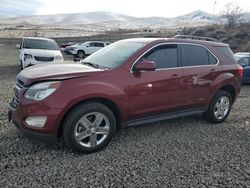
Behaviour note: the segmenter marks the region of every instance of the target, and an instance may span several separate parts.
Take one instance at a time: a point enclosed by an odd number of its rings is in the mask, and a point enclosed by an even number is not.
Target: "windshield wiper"
[[[91,66],[95,68],[100,69],[109,70],[110,68],[97,64],[89,62],[83,62],[81,59],[80,63]]]
[[[100,66],[97,64],[96,64],[89,62],[82,62],[80,63],[85,64],[91,66],[95,68],[99,68]]]

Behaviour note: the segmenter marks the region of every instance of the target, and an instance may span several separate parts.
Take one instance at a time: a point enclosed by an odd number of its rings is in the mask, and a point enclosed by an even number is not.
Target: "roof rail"
[[[216,39],[207,37],[196,36],[190,35],[175,35],[174,38],[187,39],[203,40],[210,41],[218,41]]]

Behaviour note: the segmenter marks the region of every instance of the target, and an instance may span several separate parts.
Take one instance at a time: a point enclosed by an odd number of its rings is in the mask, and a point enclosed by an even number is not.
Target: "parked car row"
[[[105,47],[111,43],[107,42],[95,41],[90,41],[82,43],[77,43],[73,42],[61,45],[61,48],[59,48],[58,44],[52,39],[33,37],[26,37],[22,40],[21,44],[17,44],[16,46],[20,51],[19,57],[21,70],[30,66],[42,63],[51,62],[62,62],[64,59],[62,54],[61,51],[69,55],[73,55],[75,57],[81,58],[81,59],[89,55],[90,55],[104,47]]]
[[[22,71],[17,76],[14,97],[9,106],[9,119],[21,130],[28,135],[44,141],[56,142],[59,137],[63,137],[66,145],[74,150],[87,153],[94,152],[103,148],[108,144],[119,128],[196,114],[203,114],[208,121],[214,123],[222,123],[228,116],[232,106],[240,93],[243,69],[237,62],[228,44],[212,41],[204,41],[208,38],[199,37],[198,40],[179,38],[160,39],[150,38],[128,39],[113,43],[89,56],[77,64],[49,64],[45,66],[35,66]],[[40,45],[33,40],[29,46],[44,50],[45,46],[48,51],[60,49],[51,40],[41,41]],[[91,48],[90,42],[83,46],[84,50]],[[21,46],[27,50],[26,41]],[[75,54],[80,48],[73,48]],[[27,52],[34,56],[35,51]],[[83,52],[87,54],[92,52]]]

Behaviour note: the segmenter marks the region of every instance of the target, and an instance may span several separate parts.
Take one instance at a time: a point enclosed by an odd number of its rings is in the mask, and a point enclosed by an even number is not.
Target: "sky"
[[[218,14],[222,11],[225,4],[232,2],[239,5],[244,11],[250,11],[250,4],[249,0],[192,0],[152,0],[154,1],[146,0],[80,0],[0,0],[0,18],[8,15],[12,15],[16,16],[21,15],[40,15],[72,13],[85,12],[102,11],[106,11],[115,12],[128,15],[130,16],[141,17],[159,16],[160,17],[174,17],[187,14],[196,10],[201,10],[207,12],[211,14]]]

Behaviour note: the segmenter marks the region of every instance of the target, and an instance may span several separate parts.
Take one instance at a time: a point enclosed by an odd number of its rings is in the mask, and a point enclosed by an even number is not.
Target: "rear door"
[[[216,78],[220,74],[221,66],[218,66],[218,59],[206,48],[200,45],[190,44],[182,44],[181,47],[182,60],[183,72],[183,77],[181,80],[181,86],[182,90],[183,102],[186,108],[191,108],[204,106],[211,95],[213,91],[211,85]]]
[[[93,48],[92,46],[91,51],[92,49],[91,54],[95,52],[104,47],[104,43],[98,42],[93,42]]]
[[[180,98],[181,100],[180,91],[180,79],[182,76],[182,70],[179,66],[178,49],[176,44],[165,44],[153,48],[138,60],[136,64],[143,60],[155,61],[157,69],[154,71],[145,71],[138,73],[132,71],[130,74],[130,83],[131,87],[129,89],[129,106],[130,118],[134,119],[146,116],[150,116],[160,114],[165,112],[177,110],[180,106]]]

